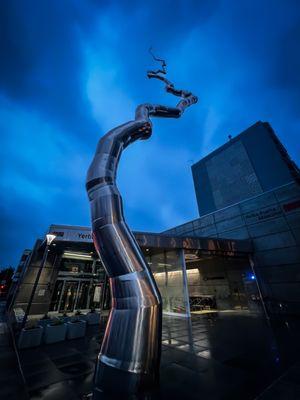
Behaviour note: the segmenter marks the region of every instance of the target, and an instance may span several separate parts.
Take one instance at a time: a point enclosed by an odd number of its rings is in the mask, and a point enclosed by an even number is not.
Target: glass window
[[[49,311],[58,311],[59,305],[59,303],[61,296],[63,285],[63,281],[61,280],[57,280],[55,286],[52,297],[50,305]]]
[[[90,295],[90,299],[89,308],[100,308],[101,297],[102,297],[103,284],[96,283],[98,284],[92,284]]]
[[[60,306],[60,310],[58,311],[62,312],[73,311],[74,309],[77,291],[79,282],[75,282],[67,281],[66,280]]]
[[[166,250],[149,255],[146,255],[146,258],[152,271],[162,297],[163,303],[163,311],[167,312],[183,314],[187,314],[187,300],[185,295],[183,273],[181,250]]]
[[[80,282],[80,286],[79,288],[77,300],[76,305],[76,309],[80,310],[81,309],[85,309],[89,308],[89,304],[90,290],[90,283],[88,280],[87,282],[83,281],[85,282]]]
[[[97,260],[95,264],[94,270],[94,274],[96,274],[98,279],[102,281],[104,281],[105,277],[105,273],[106,275],[102,262],[99,260]]]
[[[249,309],[259,313],[262,309],[260,306],[260,299],[255,277],[250,270],[249,259],[242,257],[223,257],[225,256],[203,254],[198,251],[189,250],[185,252],[185,257],[187,272],[187,277],[191,312],[200,313],[212,310],[234,310]]]
[[[92,273],[93,271],[92,272],[93,261],[91,260],[85,260],[66,258],[62,258],[60,266],[60,270],[69,272],[74,273]]]

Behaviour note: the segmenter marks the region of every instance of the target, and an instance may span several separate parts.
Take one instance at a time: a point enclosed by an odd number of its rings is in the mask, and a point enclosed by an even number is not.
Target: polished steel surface
[[[95,378],[96,391],[107,386],[107,382],[103,382],[107,376],[103,370],[107,367],[111,368],[115,371],[127,371],[126,379],[133,379],[135,383],[129,390],[135,391],[139,389],[145,377],[156,377],[158,373],[161,349],[161,328],[162,310],[161,297],[151,272],[136,240],[125,222],[121,196],[116,185],[116,177],[119,160],[123,150],[130,144],[140,139],[147,139],[151,136],[152,128],[150,117],[156,117],[178,118],[188,106],[197,102],[197,98],[189,92],[176,90],[173,85],[157,72],[150,71],[147,77],[160,79],[166,83],[166,90],[171,93],[182,98],[176,107],[168,107],[160,105],[142,104],[137,107],[134,120],[126,123],[113,129],[101,138],[98,144],[94,158],[88,171],[86,187],[88,192],[91,208],[93,240],[109,278],[112,297],[112,306],[99,357]]]

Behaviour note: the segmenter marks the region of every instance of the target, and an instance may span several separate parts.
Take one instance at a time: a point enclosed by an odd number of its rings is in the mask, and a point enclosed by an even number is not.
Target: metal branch
[[[189,91],[178,89],[175,88],[174,84],[165,77],[160,74],[166,75],[167,73],[166,67],[167,65],[165,60],[157,57],[154,54],[151,47],[150,47],[149,51],[152,56],[154,60],[160,62],[162,66],[162,69],[154,70],[147,71],[147,75],[149,79],[156,79],[160,80],[165,83],[165,90],[169,93],[181,98],[185,99],[178,103],[176,107],[180,107],[181,112],[183,112],[185,108],[192,104],[195,104],[199,99]]]
[[[160,73],[165,74],[167,73],[166,68],[167,65],[164,59],[159,58],[155,56],[152,50],[152,47],[150,47],[149,50],[149,52],[155,61],[157,61],[162,64],[161,65],[162,69],[159,69],[155,71],[150,71],[153,72],[154,74],[158,74]]]

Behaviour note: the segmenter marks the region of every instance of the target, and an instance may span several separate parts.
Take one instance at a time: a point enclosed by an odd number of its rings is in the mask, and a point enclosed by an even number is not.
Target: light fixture
[[[197,268],[193,268],[195,269],[188,269],[185,271],[189,274],[190,273],[199,273],[199,269]]]
[[[185,259],[189,261],[192,260],[190,261],[195,260],[199,260],[200,258],[197,254],[191,253],[185,253]]]
[[[56,235],[49,233],[51,234],[46,234],[46,239],[48,247],[50,244],[51,246],[51,244],[56,237]]]
[[[90,254],[82,253],[77,253],[65,251],[63,254],[63,257],[67,257],[77,259],[92,259],[92,256]]]

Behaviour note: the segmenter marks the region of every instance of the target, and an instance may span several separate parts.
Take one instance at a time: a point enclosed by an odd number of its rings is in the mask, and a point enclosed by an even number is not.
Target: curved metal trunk
[[[116,185],[116,175],[118,163],[123,149],[129,144],[140,138],[145,138],[150,135],[150,122],[143,119],[127,123],[108,132],[99,142],[94,159],[89,169],[87,179],[87,188],[91,206],[93,239],[97,250],[102,261],[109,279],[112,298],[112,305],[99,357],[95,378],[96,391],[112,391],[135,392],[147,382],[151,384],[157,375],[159,367],[161,343],[161,298],[152,274],[134,237],[124,220],[122,199]]]
[[[185,97],[174,107],[146,104],[137,107],[135,119],[110,131],[104,136],[99,141],[94,158],[88,172],[86,186],[91,206],[93,241],[109,278],[112,298],[112,305],[98,361],[95,377],[95,398],[98,391],[134,393],[148,385],[152,385],[158,377],[161,348],[162,303],[161,297],[152,274],[134,237],[124,219],[122,203],[122,199],[116,185],[116,176],[119,160],[123,150],[130,144],[139,139],[146,139],[150,137],[152,131],[149,116],[176,118],[180,117],[185,108],[198,101],[190,92],[177,91],[171,87],[172,91]]]

